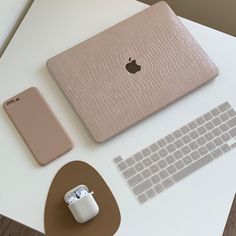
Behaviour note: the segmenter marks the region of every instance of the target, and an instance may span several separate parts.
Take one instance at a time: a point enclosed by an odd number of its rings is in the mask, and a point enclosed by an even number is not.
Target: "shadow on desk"
[[[8,218],[4,216],[0,215],[0,236],[45,236],[45,235],[39,232],[21,224]]]

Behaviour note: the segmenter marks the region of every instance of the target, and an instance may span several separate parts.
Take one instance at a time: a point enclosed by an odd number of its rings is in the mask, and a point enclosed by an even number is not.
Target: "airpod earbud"
[[[68,203],[68,206],[70,210],[77,222],[82,223],[86,222],[94,217],[98,214],[99,210],[99,208],[95,200],[92,195],[95,192],[89,192],[89,189],[84,185],[79,185],[66,193],[64,197],[64,200],[67,205]]]
[[[78,197],[72,196],[71,196],[68,201],[68,204],[72,204],[80,199],[76,198]]]
[[[77,197],[80,198],[81,198],[87,195],[88,193],[87,188],[83,188],[85,187],[83,186],[81,187],[75,192]]]
[[[78,199],[75,193],[73,192],[69,192],[65,194],[64,199],[65,203],[67,204],[71,204],[71,201],[74,201],[72,200],[73,198],[75,202],[75,199],[79,200]]]

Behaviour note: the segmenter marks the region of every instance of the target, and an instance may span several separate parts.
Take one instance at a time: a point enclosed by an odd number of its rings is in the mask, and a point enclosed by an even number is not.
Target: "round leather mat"
[[[92,167],[86,163],[81,161],[74,161],[67,164],[60,169],[54,178],[49,191],[46,203],[44,220],[45,226],[45,232],[47,236],[95,236],[111,236],[115,234],[120,224],[120,212],[115,199],[111,191],[99,173]],[[64,196],[66,192],[80,184],[84,184],[88,187],[90,191],[94,191],[94,197],[98,204],[99,208],[99,212],[97,216],[91,220],[83,224],[80,224],[76,222],[64,201]]]

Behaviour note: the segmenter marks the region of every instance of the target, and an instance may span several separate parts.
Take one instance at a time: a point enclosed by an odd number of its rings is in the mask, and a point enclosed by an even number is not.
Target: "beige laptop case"
[[[48,60],[47,64],[49,69],[72,104],[75,110],[93,137],[98,142],[102,142],[108,139],[169,104],[184,95],[197,88],[218,75],[218,69],[195,40],[179,19],[165,2],[160,2],[152,6],[103,32],[56,56]]]

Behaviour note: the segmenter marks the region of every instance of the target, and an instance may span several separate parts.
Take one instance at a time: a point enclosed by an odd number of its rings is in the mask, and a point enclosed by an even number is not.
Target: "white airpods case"
[[[77,222],[82,223],[86,222],[94,217],[98,214],[99,210],[99,208],[93,196],[93,192],[89,192],[87,186],[83,185],[79,185],[66,193],[64,199],[65,201],[68,205],[68,207],[73,215]]]
[[[75,202],[69,205],[68,206],[70,210],[77,222],[82,223],[83,223],[91,219],[97,215],[99,211],[99,208],[96,202],[91,193],[88,193],[87,195],[79,199]]]

